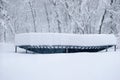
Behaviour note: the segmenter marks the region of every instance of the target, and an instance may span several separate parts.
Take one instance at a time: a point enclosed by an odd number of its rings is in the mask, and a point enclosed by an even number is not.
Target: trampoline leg
[[[27,54],[27,50],[26,48],[26,52]]]
[[[108,52],[108,47],[107,45],[106,52]]]
[[[15,53],[17,53],[17,46],[15,46]]]
[[[68,48],[66,48],[66,53],[68,53]]]
[[[108,49],[106,49],[106,52],[108,52]]]
[[[115,44],[114,46],[114,51],[116,51],[116,47],[117,48]]]

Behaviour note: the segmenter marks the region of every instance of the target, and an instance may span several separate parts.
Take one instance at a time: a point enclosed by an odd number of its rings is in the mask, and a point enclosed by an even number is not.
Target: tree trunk
[[[32,6],[31,2],[28,2],[30,6],[32,16],[33,20],[34,32],[37,32],[36,27],[36,23],[34,11]]]
[[[47,8],[46,3],[44,3],[44,6],[47,19],[48,26],[48,30],[50,33],[50,23],[49,16]]]
[[[100,22],[101,22],[99,29],[99,34],[103,33],[102,32],[102,28],[105,17],[106,13],[106,8],[104,12],[104,13]]]

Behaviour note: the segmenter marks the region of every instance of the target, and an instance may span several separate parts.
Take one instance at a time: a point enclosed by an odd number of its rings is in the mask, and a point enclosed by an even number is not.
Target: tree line
[[[118,37],[120,37],[120,0],[42,0],[17,0],[16,2],[13,0],[0,0],[0,42],[3,42],[14,41],[14,38],[15,34],[20,33],[38,32],[42,32],[65,33],[84,34],[114,34]]]

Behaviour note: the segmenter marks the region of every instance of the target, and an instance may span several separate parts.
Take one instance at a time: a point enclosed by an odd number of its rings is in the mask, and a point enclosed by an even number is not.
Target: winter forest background
[[[20,33],[39,32],[43,32],[62,33],[66,33],[85,34],[113,34],[117,37],[118,41],[118,47],[120,47],[120,41],[119,43],[120,37],[120,0],[0,0],[0,42],[14,42],[14,38],[15,34]]]

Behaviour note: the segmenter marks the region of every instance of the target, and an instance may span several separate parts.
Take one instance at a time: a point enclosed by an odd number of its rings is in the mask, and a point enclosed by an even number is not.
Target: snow
[[[54,54],[30,54],[14,53],[14,45],[12,44],[0,44],[0,80],[120,80],[120,51],[114,52],[107,52],[89,53],[78,53]],[[22,50],[21,51],[22,53]]]
[[[15,44],[18,45],[72,45],[87,46],[96,46],[111,45],[116,45],[116,40],[115,36],[111,34],[112,35],[108,34],[72,34],[56,33],[23,33],[21,34],[17,34],[15,37]]]

